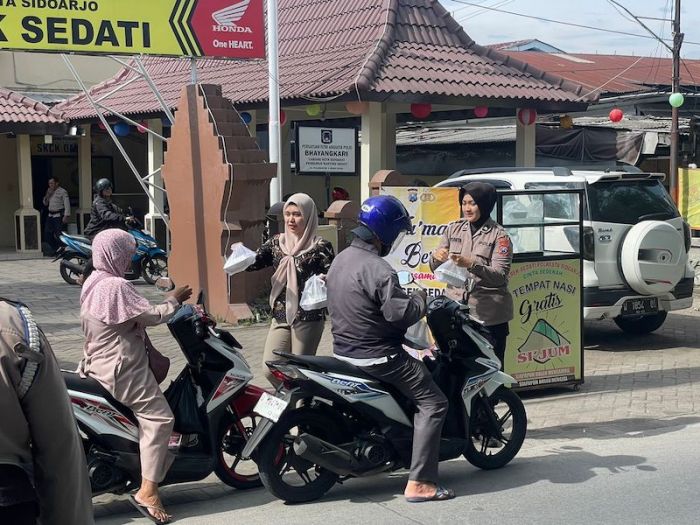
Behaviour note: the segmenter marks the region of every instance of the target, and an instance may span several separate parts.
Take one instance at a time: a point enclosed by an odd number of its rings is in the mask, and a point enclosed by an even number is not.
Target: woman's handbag
[[[171,384],[165,392],[164,395],[173,413],[175,421],[174,426],[174,430],[181,434],[200,434],[205,432],[205,428],[203,424],[198,401],[202,397],[200,392],[198,396],[198,388],[194,383],[190,370],[187,366],[176,379]]]
[[[170,366],[170,359],[158,351],[152,344],[148,336],[145,337],[145,344],[149,362],[149,366],[158,384],[162,383],[166,379]]]

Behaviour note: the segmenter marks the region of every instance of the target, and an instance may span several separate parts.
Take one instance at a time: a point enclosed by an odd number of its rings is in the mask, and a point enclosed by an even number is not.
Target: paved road
[[[169,508],[180,524],[205,525],[236,523],[250,525],[284,524],[289,525],[364,525],[371,523],[386,525],[411,524],[585,525],[598,524],[634,525],[664,523],[687,525],[698,523],[696,478],[700,460],[696,451],[700,433],[699,418],[676,418],[648,431],[632,425],[627,431],[603,425],[592,436],[572,438],[556,437],[527,448],[506,468],[490,472],[477,470],[461,459],[441,464],[441,480],[456,490],[458,497],[452,501],[417,505],[406,503],[400,495],[406,478],[406,473],[355,480],[336,486],[320,501],[304,505],[283,505],[262,489],[242,493],[233,491],[190,490],[186,500],[167,493],[173,504]],[[126,508],[126,513],[98,519],[100,525],[134,524],[145,525],[149,522],[138,518]]]
[[[552,441],[583,438],[601,440],[630,433],[663,432],[668,425],[679,424],[686,425],[700,421],[697,415],[700,404],[700,313],[693,308],[671,314],[663,327],[655,334],[637,339],[623,334],[610,322],[591,323],[585,327],[585,383],[578,392],[562,389],[525,395],[529,421],[529,431],[525,450],[547,448]],[[59,276],[57,265],[45,260],[0,262],[0,296],[20,298],[30,306],[49,337],[62,364],[67,367],[74,366],[81,356],[82,342],[78,312],[79,288],[65,285]],[[212,479],[202,483],[165,488],[166,502],[176,504],[228,495],[229,491]],[[261,366],[262,347],[267,329],[264,325],[233,329],[256,373],[256,382],[263,384]],[[173,359],[172,376],[180,370],[183,360],[165,327],[156,327],[150,332],[157,347]],[[102,516],[129,511],[127,504],[114,498],[100,498],[96,503],[97,515]],[[268,501],[265,492],[253,492],[242,498],[232,497],[230,505],[244,507]],[[137,282],[138,290],[155,302],[162,297],[153,287]],[[400,487],[402,482],[391,483],[388,478],[376,478],[377,490]],[[329,353],[330,335],[327,329],[320,347],[320,353]],[[361,498],[353,492],[345,493],[342,488],[337,498]],[[287,507],[273,506],[281,519]],[[313,507],[314,512],[324,512],[325,506]]]

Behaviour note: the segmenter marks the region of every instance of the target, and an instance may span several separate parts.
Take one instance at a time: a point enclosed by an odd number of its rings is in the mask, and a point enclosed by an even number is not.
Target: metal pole
[[[67,55],[61,54],[63,60],[84,93],[86,98],[97,114],[105,129],[112,139],[115,145],[122,155],[125,161],[137,179],[142,188],[153,204],[155,209],[161,216],[168,229],[170,229],[169,220],[160,208],[152,197],[148,188],[142,179],[138,171],[107,121],[98,104],[96,104],[87,87],[70,61]]]
[[[269,126],[268,130],[269,136],[269,162],[277,164],[277,174],[270,184],[270,206],[280,201],[283,194],[282,189],[282,167],[280,163],[281,155],[280,121],[278,62],[278,32],[277,9],[277,0],[267,0],[267,48],[269,95]]]
[[[669,193],[675,202],[679,203],[678,182],[678,163],[679,141],[678,118],[678,108],[672,106],[671,125],[669,175]],[[680,91],[680,51],[684,35],[681,33],[680,22],[680,10],[681,12],[680,0],[675,0],[675,8],[673,26],[673,63],[672,92],[676,93]]]
[[[191,83],[192,85],[196,85],[198,81],[198,74],[197,69],[196,58],[194,57],[190,57],[191,77]]]

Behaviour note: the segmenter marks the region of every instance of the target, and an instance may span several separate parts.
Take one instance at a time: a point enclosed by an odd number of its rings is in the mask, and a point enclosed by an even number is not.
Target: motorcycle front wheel
[[[221,426],[218,437],[219,450],[218,459],[215,469],[215,473],[222,482],[229,486],[242,490],[260,487],[262,484],[256,464],[251,460],[245,460],[242,456],[242,452],[250,436],[256,427],[258,416],[253,413],[249,416],[234,420],[226,420]]]
[[[64,260],[67,262],[84,267],[87,262],[85,258],[76,255],[72,255],[61,260],[59,269],[61,277],[63,278],[65,282],[71,285],[76,285],[78,284],[77,280],[81,274],[76,272],[62,264]]]
[[[167,257],[162,255],[156,255],[149,258],[147,257],[142,260],[142,277],[149,285],[154,285],[159,277],[168,277],[168,264]]]
[[[294,439],[305,432],[332,443],[339,443],[342,438],[339,434],[338,424],[317,410],[306,408],[301,408],[287,413],[275,424],[259,447],[258,466],[263,484],[277,498],[290,503],[301,503],[319,499],[338,481],[338,475],[296,455],[293,448]]]
[[[527,429],[527,418],[524,406],[518,395],[510,389],[501,386],[491,396],[481,395],[474,398],[469,425],[470,434],[464,456],[472,465],[485,470],[501,468],[512,460],[519,451],[524,441]]]

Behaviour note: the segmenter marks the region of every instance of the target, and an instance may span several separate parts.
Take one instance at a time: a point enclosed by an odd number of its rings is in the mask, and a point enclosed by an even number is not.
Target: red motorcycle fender
[[[265,392],[270,393],[269,391],[257,386],[248,384],[242,392],[231,401],[231,406],[238,417],[244,417],[252,413],[254,407],[261,396]]]

